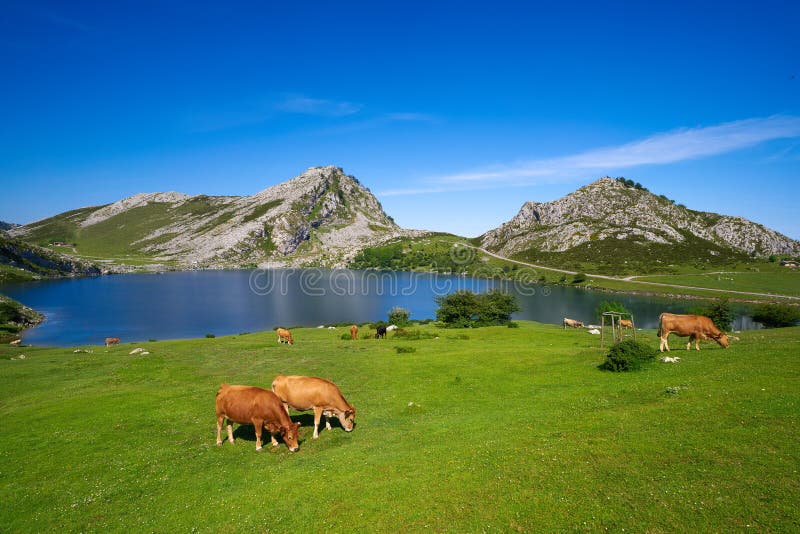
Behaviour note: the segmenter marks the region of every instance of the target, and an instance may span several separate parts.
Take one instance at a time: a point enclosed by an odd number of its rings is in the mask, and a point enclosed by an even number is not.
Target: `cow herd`
[[[355,407],[348,403],[335,384],[322,378],[305,376],[287,376],[279,375],[272,381],[272,389],[268,390],[253,386],[222,384],[216,394],[215,405],[217,424],[217,445],[222,445],[222,426],[226,423],[228,442],[234,443],[232,423],[245,424],[252,424],[255,429],[257,452],[262,449],[262,429],[266,428],[270,435],[272,446],[279,446],[276,436],[280,436],[290,451],[295,453],[299,448],[298,430],[301,423],[292,421],[289,415],[289,407],[298,411],[314,411],[314,439],[318,438],[318,429],[321,417],[325,417],[326,429],[331,430],[329,418],[336,417],[345,431],[350,432],[354,429]]]
[[[354,429],[355,407],[348,403],[335,383],[322,378],[306,376],[287,376],[279,375],[273,380],[270,391],[256,386],[222,384],[216,394],[215,405],[217,425],[217,445],[222,445],[222,428],[225,423],[229,443],[234,443],[232,423],[254,425],[257,451],[262,450],[262,429],[267,428],[273,446],[279,446],[276,436],[280,436],[291,452],[299,450],[298,430],[301,423],[292,421],[289,414],[289,408],[299,411],[314,411],[313,439],[318,438],[319,423],[324,415],[327,430],[331,429],[329,418],[336,417],[345,431],[350,432]],[[670,350],[667,341],[668,336],[673,333],[680,337],[690,337],[685,349],[690,350],[692,342],[699,351],[699,340],[713,340],[726,349],[730,343],[727,334],[719,330],[710,318],[699,315],[681,315],[663,312],[659,317],[659,326],[657,335],[660,339],[659,351]],[[289,330],[277,328],[277,342],[293,345],[294,341]],[[582,322],[564,317],[563,327],[579,328],[585,326]],[[378,326],[375,338],[386,338],[387,326]],[[350,329],[351,339],[358,340],[358,327],[354,324]],[[105,338],[106,347],[120,343],[119,338]],[[629,320],[619,320],[620,327],[633,328],[633,323]]]
[[[659,317],[659,326],[657,335],[660,339],[659,351],[670,351],[667,340],[669,335],[673,333],[680,337],[690,337],[685,349],[690,350],[693,341],[696,350],[700,351],[699,340],[711,340],[715,341],[724,348],[728,348],[729,342],[727,334],[718,329],[710,318],[702,315],[686,315],[667,313],[662,313]],[[564,330],[568,327],[577,328],[584,326],[582,322],[564,317],[563,322]],[[633,328],[632,320],[621,319],[618,323],[620,327]]]

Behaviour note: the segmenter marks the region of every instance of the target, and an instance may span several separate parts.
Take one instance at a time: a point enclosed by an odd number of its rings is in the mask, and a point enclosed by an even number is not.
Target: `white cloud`
[[[386,191],[382,194],[392,196],[479,188],[483,185],[500,182],[520,186],[567,181],[586,176],[587,170],[599,173],[609,173],[619,169],[647,165],[666,164],[722,154],[749,147],[771,140],[800,137],[800,117],[775,115],[770,117],[741,120],[705,127],[685,128],[658,134],[643,139],[618,146],[601,148],[563,157],[536,160],[520,163],[482,168],[428,179],[425,187]]]
[[[355,114],[361,110],[362,106],[350,102],[311,98],[303,96],[291,96],[278,103],[275,107],[277,111],[310,115],[329,117],[342,117]]]

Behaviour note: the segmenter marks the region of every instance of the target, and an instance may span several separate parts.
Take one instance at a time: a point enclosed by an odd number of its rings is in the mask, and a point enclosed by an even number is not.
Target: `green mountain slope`
[[[113,260],[121,263],[158,262],[183,268],[195,266],[234,267],[257,265],[342,265],[362,248],[408,233],[397,226],[368,189],[336,167],[315,167],[294,178],[247,197],[208,196],[202,195],[190,196],[175,192],[139,194],[105,206],[81,208],[12,230],[13,236],[45,246],[64,242],[79,256]]]

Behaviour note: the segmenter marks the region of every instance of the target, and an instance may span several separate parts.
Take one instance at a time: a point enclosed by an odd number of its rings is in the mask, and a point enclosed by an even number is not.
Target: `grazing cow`
[[[353,340],[357,340],[358,338],[358,326],[353,324],[350,328],[351,339]]]
[[[567,318],[563,318],[563,325],[565,330],[568,326],[570,327],[577,328],[585,326],[582,322],[575,320]]]
[[[386,338],[387,330],[386,326],[378,326],[377,329],[375,337],[377,339],[382,338]]]
[[[298,435],[298,429],[301,423],[293,423],[276,395],[271,391],[252,386],[222,384],[217,393],[215,402],[217,422],[217,445],[222,445],[221,432],[223,420],[227,420],[227,433],[229,442],[234,443],[232,428],[232,422],[254,425],[256,437],[256,450],[260,451],[262,447],[262,427],[265,427],[270,434],[272,445],[278,446],[275,435],[280,434],[288,449],[292,452],[299,450]]]
[[[325,415],[326,429],[331,430],[329,418],[334,416],[338,418],[345,431],[350,432],[354,427],[355,407],[347,402],[336,385],[329,381],[321,378],[305,376],[289,376],[277,375],[272,384],[272,389],[283,403],[287,414],[290,407],[299,411],[314,410],[314,429],[313,438],[318,438],[318,428],[321,416]]]
[[[289,345],[293,345],[293,339],[290,331],[282,328],[278,328],[277,331],[278,340],[277,338],[278,343],[288,343]]]
[[[694,339],[696,350],[700,351],[699,344],[699,339],[712,339],[724,348],[728,348],[729,342],[727,334],[718,329],[710,318],[699,315],[682,315],[667,313],[662,313],[659,317],[659,329],[657,334],[660,339],[660,351],[669,350],[667,340],[669,333],[675,333],[679,336],[684,337],[689,336],[689,341],[687,344],[687,350],[689,350]]]
[[[619,322],[620,327],[631,328],[633,327],[633,324],[632,320],[624,319],[620,319]]]
[[[110,337],[105,339],[105,344],[107,348],[111,346],[112,345],[119,344],[121,339],[117,338],[110,338]]]

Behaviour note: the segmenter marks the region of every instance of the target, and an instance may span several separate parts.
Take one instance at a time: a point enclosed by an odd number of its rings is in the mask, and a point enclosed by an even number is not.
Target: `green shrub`
[[[409,323],[409,318],[412,313],[408,310],[398,306],[395,306],[389,311],[388,316],[388,320],[390,324],[393,324],[399,327],[407,326]]]
[[[767,328],[787,327],[796,325],[800,319],[800,308],[782,304],[766,304],[757,306],[752,316],[753,320],[757,321]]]
[[[580,284],[586,282],[588,278],[586,274],[584,273],[577,273],[573,278],[572,283],[575,284]]]
[[[519,323],[513,321],[509,321],[507,325],[508,328],[519,328]]]
[[[720,330],[727,331],[731,330],[734,318],[734,314],[728,299],[721,298],[706,306],[702,306],[694,307],[689,310],[690,314],[702,315],[710,318],[713,322]]]
[[[412,353],[416,352],[416,348],[415,347],[405,346],[399,346],[395,347],[395,349],[398,354],[408,353]]]
[[[206,338],[214,338],[216,337],[215,334],[212,334],[210,333],[205,335]]]
[[[423,331],[418,329],[411,330],[403,329],[396,329],[395,332],[394,337],[410,340],[431,339],[437,337],[436,334],[427,331]]]
[[[441,322],[446,326],[459,328],[507,324],[511,319],[511,315],[520,309],[516,299],[513,295],[497,290],[492,290],[484,294],[476,294],[467,290],[463,290],[443,296],[437,296],[435,300],[439,307],[436,311],[437,320]]]
[[[344,332],[346,333],[342,333],[340,337],[341,340],[351,340],[351,334],[348,332]]]
[[[599,366],[602,370],[618,372],[636,370],[640,368],[645,363],[655,360],[656,352],[653,348],[643,343],[629,339],[615,344],[611,347],[604,363]]]

